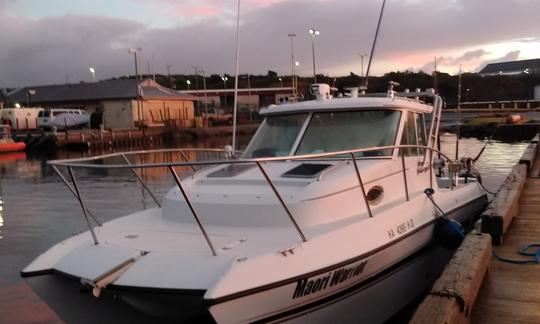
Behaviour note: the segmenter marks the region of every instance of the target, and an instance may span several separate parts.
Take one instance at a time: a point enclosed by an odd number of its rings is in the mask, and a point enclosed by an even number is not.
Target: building
[[[83,109],[92,114],[91,123],[93,127],[97,127],[101,124],[106,128],[129,128],[139,125],[151,126],[171,122],[183,127],[190,127],[194,125],[194,102],[199,99],[194,96],[179,93],[174,90],[163,87],[151,80],[117,79],[90,83],[36,86],[21,88],[9,93],[7,97],[7,106],[13,106],[17,103],[24,106],[37,106],[47,108],[72,108]]]
[[[526,60],[504,62],[488,64],[478,73],[483,76],[496,75],[509,75],[532,74],[540,74],[540,59],[532,59]]]
[[[286,101],[293,96],[293,87],[273,87],[271,88],[244,88],[238,89],[238,109],[243,110],[258,111],[262,107]],[[234,89],[208,89],[205,91],[200,89],[198,90],[188,90],[178,91],[178,93],[192,95],[200,98],[199,107],[200,111],[203,112],[205,99],[208,107],[216,107],[223,108],[227,110],[233,107],[234,101]]]

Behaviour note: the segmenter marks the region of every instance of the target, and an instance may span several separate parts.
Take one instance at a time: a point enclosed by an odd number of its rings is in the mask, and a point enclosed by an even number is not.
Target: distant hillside
[[[500,75],[483,77],[473,73],[464,73],[462,77],[462,102],[473,101],[516,100],[532,99],[534,85],[540,85],[540,75],[528,75],[510,76]],[[408,88],[412,91],[416,88],[426,89],[434,86],[433,75],[420,72],[392,72],[380,77],[369,77],[369,92],[386,92],[389,81],[396,81],[401,85],[397,90]],[[449,106],[455,106],[457,102],[458,76],[440,72],[437,75],[438,90]],[[279,76],[275,71],[268,71],[267,75],[249,75],[249,83],[251,88],[268,87],[291,86],[291,75]],[[191,82],[190,89],[203,88],[203,83],[200,74],[196,79],[194,75],[172,75],[170,81],[167,75],[156,75],[156,81],[160,84],[167,87],[173,87],[179,90],[187,90],[187,79]],[[361,77],[351,72],[348,76],[333,77],[322,75],[317,76],[318,82],[327,83],[343,91],[345,87],[359,86],[362,82]],[[225,87],[221,75],[214,74],[206,77],[206,89],[216,89]],[[309,97],[309,85],[312,81],[312,77],[298,77],[299,92]],[[239,75],[239,88],[248,88],[248,75]],[[234,76],[226,75],[228,79],[226,83],[227,88],[234,88]],[[282,81],[278,80],[281,76]]]

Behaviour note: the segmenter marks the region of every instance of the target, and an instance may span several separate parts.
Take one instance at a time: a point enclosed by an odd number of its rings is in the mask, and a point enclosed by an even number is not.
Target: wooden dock
[[[483,213],[480,227],[483,234],[475,231],[467,235],[461,246],[456,252],[442,274],[418,308],[410,322],[414,324],[493,323],[497,324],[516,323],[540,323],[540,264],[519,264],[504,262],[492,255],[492,251],[500,257],[514,260],[533,259],[517,254],[520,248],[529,244],[540,244],[540,151],[537,136],[528,147],[505,181],[488,207]]]
[[[129,129],[112,129],[108,130],[90,129],[73,130],[53,132],[40,133],[32,132],[18,132],[12,136],[18,141],[24,141],[27,145],[27,149],[37,149],[41,147],[90,149],[118,149],[130,147],[146,147],[151,148],[164,142],[178,140],[186,140],[190,141],[198,138],[219,137],[223,137],[232,135],[232,126],[202,127],[197,128],[193,127],[185,128],[168,125],[150,127],[139,129],[135,128]],[[239,124],[237,127],[237,135],[252,135],[257,129],[260,124]]]
[[[491,261],[489,274],[483,284],[471,316],[471,323],[488,323],[492,324],[503,323],[540,323],[540,264],[515,264],[503,262],[493,257]],[[517,216],[512,222],[507,231],[502,245],[493,247],[494,252],[501,257],[516,259],[525,259],[516,253],[521,246],[532,243],[540,243],[540,154],[537,153],[535,162],[532,167],[519,200]]]

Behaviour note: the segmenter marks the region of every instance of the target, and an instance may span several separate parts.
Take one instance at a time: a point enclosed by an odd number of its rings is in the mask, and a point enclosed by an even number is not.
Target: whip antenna
[[[383,1],[379,17],[375,34],[371,50],[367,68],[366,73],[362,87],[364,91],[367,90],[369,73],[375,49],[379,31],[382,19],[386,0],[383,0]]]
[[[233,156],[236,151],[236,138],[237,114],[238,84],[239,62],[239,44],[240,22],[240,0],[238,0],[237,9],[237,20],[236,43],[236,63],[235,84],[234,95],[233,118],[233,123],[232,146]]]

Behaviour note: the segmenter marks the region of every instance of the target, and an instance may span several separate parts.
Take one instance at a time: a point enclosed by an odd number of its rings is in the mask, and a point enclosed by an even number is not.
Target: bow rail
[[[357,165],[358,160],[373,159],[389,159],[400,158],[403,176],[403,182],[406,200],[409,201],[409,187],[406,173],[405,154],[396,154],[395,150],[410,149],[424,150],[424,161],[419,161],[418,171],[430,171],[429,186],[433,188],[433,172],[434,164],[433,153],[437,154],[447,162],[449,185],[452,191],[454,186],[454,176],[457,184],[458,171],[456,172],[455,164],[447,155],[436,149],[428,146],[414,145],[394,145],[339,151],[335,152],[299,155],[275,157],[247,158],[233,159],[232,152],[222,149],[180,148],[168,149],[146,150],[112,153],[97,156],[69,159],[53,160],[48,163],[76,198],[81,206],[83,214],[95,245],[100,243],[93,227],[90,222],[91,217],[98,226],[103,226],[86,206],[81,196],[74,169],[129,169],[133,171],[136,177],[158,206],[162,206],[141,177],[136,173],[135,169],[158,168],[167,168],[175,181],[211,251],[213,255],[217,254],[215,249],[202,221],[188,195],[187,190],[174,168],[179,167],[190,167],[193,171],[197,172],[196,166],[203,167],[217,165],[246,164],[247,163],[256,164],[262,175],[272,190],[303,242],[308,240],[275,186],[272,180],[268,175],[263,165],[270,162],[301,161],[347,160],[352,162],[359,186],[362,190],[363,201],[368,213],[369,217],[374,217],[368,201],[361,174]],[[128,157],[139,156],[155,153],[178,153],[183,161],[177,161],[154,163],[133,163]],[[186,152],[223,154],[226,159],[189,161]],[[385,150],[393,150],[392,154],[384,157],[372,156],[361,156],[357,154]],[[114,158],[121,158],[126,164],[101,164],[89,163]],[[67,168],[71,184],[59,169],[59,167]]]

